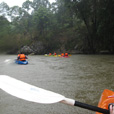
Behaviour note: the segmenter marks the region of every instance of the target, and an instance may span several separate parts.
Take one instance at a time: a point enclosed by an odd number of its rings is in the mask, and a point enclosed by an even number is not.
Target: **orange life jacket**
[[[25,54],[19,54],[19,58],[21,62],[22,61],[26,60],[26,58]]]
[[[65,56],[68,56],[68,53],[65,53]]]
[[[54,55],[57,55],[55,52]]]
[[[52,55],[50,52],[49,55]]]
[[[64,56],[64,53],[61,53],[61,56]]]

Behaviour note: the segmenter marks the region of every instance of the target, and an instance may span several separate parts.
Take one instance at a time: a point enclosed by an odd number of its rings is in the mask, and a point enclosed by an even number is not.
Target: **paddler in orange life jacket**
[[[68,57],[68,53],[65,53],[65,56]]]
[[[17,60],[24,61],[27,59],[29,59],[24,55],[26,54],[21,54],[23,53],[19,54],[18,55]]]
[[[61,53],[61,56],[64,57],[64,53]]]
[[[56,56],[57,54],[56,55],[55,51],[53,55]]]
[[[49,57],[50,56],[53,54],[49,53]]]

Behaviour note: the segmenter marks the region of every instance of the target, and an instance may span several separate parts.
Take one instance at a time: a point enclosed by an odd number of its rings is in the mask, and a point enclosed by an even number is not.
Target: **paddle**
[[[72,99],[67,98],[59,94],[46,90],[42,89],[32,85],[26,83],[13,78],[6,75],[0,75],[0,88],[10,94],[16,97],[29,101],[38,103],[42,103],[47,104],[60,102],[65,104],[69,104],[69,105],[81,107],[87,109],[94,111],[100,112],[102,113],[109,114],[109,111],[105,109],[104,109],[94,106],[79,102]]]
[[[4,62],[6,63],[12,60],[10,59],[6,59]]]

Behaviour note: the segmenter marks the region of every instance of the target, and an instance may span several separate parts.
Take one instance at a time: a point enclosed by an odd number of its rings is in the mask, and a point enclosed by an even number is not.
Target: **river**
[[[92,105],[97,106],[99,100],[102,93],[104,89],[107,89],[114,90],[114,56],[112,55],[73,55],[68,58],[52,57],[46,57],[42,55],[30,55],[28,56],[28,60],[29,64],[27,65],[21,65],[15,64],[14,59],[16,59],[17,55],[0,55],[0,75],[8,75],[15,78],[44,89],[52,91],[60,94],[65,96],[66,97],[74,99],[83,103],[86,103]],[[94,114],[95,112],[85,109],[71,106],[60,103],[50,104],[40,104],[27,101],[14,97],[1,90],[0,91],[0,114],[87,114]]]

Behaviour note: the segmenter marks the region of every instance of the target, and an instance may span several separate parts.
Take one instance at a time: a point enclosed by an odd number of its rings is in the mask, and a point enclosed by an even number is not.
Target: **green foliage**
[[[102,50],[107,50],[111,53],[114,53],[114,22],[113,24],[114,17],[113,12],[114,14],[114,1],[112,0],[107,0],[103,1],[97,0],[56,0],[56,2],[52,4],[50,4],[48,0],[36,0],[30,1],[28,0],[23,3],[22,7],[15,6],[10,8],[5,2],[1,3],[0,6],[0,51],[17,50],[22,46],[25,45],[29,45],[33,42],[37,41],[41,41],[47,50],[45,51],[53,51],[61,48],[62,47],[69,51],[75,49],[82,51],[85,53],[98,53]],[[8,19],[12,19],[10,23],[4,16],[8,16]]]
[[[97,0],[82,0],[78,1],[78,0],[73,1],[69,0],[65,0],[67,1],[63,1],[66,3],[66,7],[70,10],[71,8],[72,10],[77,16],[77,17],[83,21],[86,27],[84,30],[85,31],[86,31],[84,36],[81,36],[84,38],[81,38],[83,42],[82,46],[85,53],[97,53],[101,50],[107,50],[112,53],[114,53],[114,47],[113,45],[114,41],[113,39],[114,35],[113,28],[114,28],[113,21],[114,17],[112,13],[113,12],[114,12],[113,8],[114,6],[114,1],[112,0],[108,1],[110,0],[101,1]],[[80,33],[82,32],[81,30]]]
[[[34,21],[34,25],[36,28],[40,33],[40,35],[43,35],[44,33],[48,28],[48,26],[50,22],[50,14],[48,10],[49,9],[45,9],[47,8],[41,6],[38,11],[35,12],[33,17]]]

